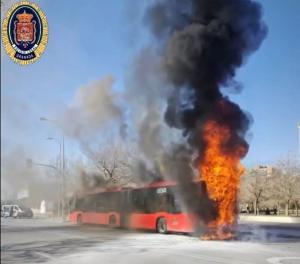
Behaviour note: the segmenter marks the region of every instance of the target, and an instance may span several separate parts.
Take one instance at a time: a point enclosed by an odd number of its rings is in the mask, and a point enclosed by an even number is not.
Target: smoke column
[[[267,28],[261,19],[262,15],[261,6],[256,2],[249,0],[190,0],[176,1],[156,1],[147,11],[145,19],[155,39],[161,59],[162,68],[166,75],[169,83],[173,88],[168,100],[164,118],[169,127],[180,129],[187,142],[187,146],[197,154],[195,162],[200,178],[206,182],[209,195],[218,205],[218,214],[214,221],[208,220],[208,226],[220,229],[220,225],[227,226],[234,224],[236,219],[235,214],[236,200],[240,176],[243,171],[238,161],[245,156],[248,150],[248,145],[244,137],[250,125],[250,119],[237,104],[231,102],[227,96],[223,95],[221,89],[239,89],[240,85],[234,79],[237,69],[244,64],[246,57],[259,48],[267,33]],[[226,238],[224,232],[215,231],[211,238]],[[223,213],[227,210],[230,215]],[[226,194],[231,190],[232,194]]]

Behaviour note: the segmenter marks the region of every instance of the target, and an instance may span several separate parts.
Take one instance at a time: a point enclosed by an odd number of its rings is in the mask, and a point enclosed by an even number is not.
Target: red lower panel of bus
[[[156,230],[157,221],[161,218],[165,218],[167,223],[167,230],[169,231],[180,232],[193,232],[194,228],[193,227],[193,222],[191,218],[188,214],[172,214],[161,212],[157,213],[147,214],[137,214],[135,213],[131,214],[130,221],[130,226],[131,228]]]
[[[70,213],[69,217],[69,221],[75,223],[80,222],[88,224],[96,224],[107,225],[111,224],[115,226],[120,226],[120,217],[119,213],[113,212],[105,213],[91,212],[87,212],[75,211]]]
[[[145,229],[156,230],[157,221],[161,218],[165,218],[167,223],[167,230],[175,232],[193,232],[193,221],[190,215],[186,214],[171,214],[163,212],[156,213],[147,214],[133,213],[131,214],[128,228],[141,229]],[[115,212],[103,213],[73,211],[75,212],[70,213],[69,218],[70,222],[76,223],[80,221],[83,223],[92,224],[96,224],[109,225],[111,217],[114,217],[115,221],[114,226],[120,226],[120,214]]]
[[[169,214],[167,218],[167,227],[168,231],[182,232],[186,232],[189,233],[194,232],[194,227],[196,223],[195,219],[190,215],[186,214]]]

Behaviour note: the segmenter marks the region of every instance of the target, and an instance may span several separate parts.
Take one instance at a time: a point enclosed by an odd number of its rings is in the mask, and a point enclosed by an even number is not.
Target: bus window
[[[96,200],[94,196],[90,195],[82,198],[77,199],[76,204],[76,208],[77,210],[86,211],[95,211],[95,202]]]
[[[115,211],[119,212],[120,210],[120,193],[116,192],[112,192],[110,193],[105,193],[106,201],[106,211],[111,212],[111,211]]]
[[[106,212],[106,208],[107,200],[105,194],[106,193],[100,193],[96,195],[95,202],[95,210],[98,212]]]
[[[142,189],[137,189],[139,190],[133,190],[132,193],[132,211],[135,212],[144,213],[148,213],[149,211],[147,204],[147,198],[147,194],[146,190]]]
[[[165,212],[176,213],[180,212],[180,207],[178,198],[175,199],[173,194],[168,187],[162,187],[158,188],[142,189],[132,191],[132,207],[133,212],[146,213]]]
[[[76,201],[75,205],[75,209],[78,210],[79,210],[83,211],[84,209],[84,198],[78,198]]]
[[[172,195],[170,198],[169,203],[169,212],[174,213],[180,213],[182,212],[180,200],[178,197]]]
[[[181,205],[177,188],[175,187],[169,187],[168,190],[168,203],[167,201],[168,207],[168,212],[173,213],[180,213],[182,212]]]
[[[119,212],[120,210],[120,193],[114,192],[106,192],[104,193],[100,193],[95,195],[94,198],[94,207],[95,211],[100,212],[109,212],[114,211]]]
[[[148,210],[150,213],[159,212],[166,212],[167,210],[167,189],[164,187],[162,188],[148,189],[147,192],[147,206]]]
[[[96,205],[97,199],[96,195],[92,195],[88,196],[85,202],[86,202],[85,206],[87,211],[96,211]]]

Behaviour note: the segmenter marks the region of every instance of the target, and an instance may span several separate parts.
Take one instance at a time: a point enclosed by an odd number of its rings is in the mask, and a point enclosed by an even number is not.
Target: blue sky
[[[142,1],[135,0],[117,1],[78,0],[76,1],[42,0],[37,2],[47,16],[49,28],[48,47],[38,62],[28,66],[20,66],[11,61],[1,48],[1,63],[2,126],[1,130],[2,151],[20,145],[29,150],[34,158],[46,161],[52,159],[57,153],[57,146],[44,139],[49,136],[59,137],[61,132],[49,124],[38,121],[40,116],[53,116],[56,110],[69,103],[79,87],[110,74],[116,77],[115,89],[124,89],[127,68],[136,53],[147,41],[145,35],[146,30],[140,22],[140,12],[143,6]],[[244,162],[248,165],[273,162],[291,152],[296,153],[298,148],[297,124],[300,120],[300,0],[261,0],[264,11],[264,19],[269,28],[269,33],[261,48],[249,58],[246,64],[238,71],[237,80],[244,84],[244,90],[239,95],[229,95],[232,99],[253,116],[254,120],[249,137],[250,151]],[[76,151],[71,140],[67,140],[67,154],[73,156]],[[9,6],[12,1],[7,1],[6,6]]]

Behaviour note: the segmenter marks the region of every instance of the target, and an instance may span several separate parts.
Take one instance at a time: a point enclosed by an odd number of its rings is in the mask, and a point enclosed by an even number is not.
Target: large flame
[[[229,151],[224,150],[224,146],[230,140],[231,132],[229,128],[214,121],[210,120],[204,126],[203,136],[206,145],[205,147],[204,156],[202,157],[199,170],[202,180],[204,180],[207,186],[207,190],[210,198],[217,202],[218,210],[218,215],[216,219],[208,224],[208,231],[201,239],[219,239],[217,240],[229,239],[233,237],[233,230],[237,217],[236,209],[237,205],[237,199],[240,177],[244,170],[244,169],[240,163],[241,153],[245,150],[240,146],[236,147],[236,149]]]

